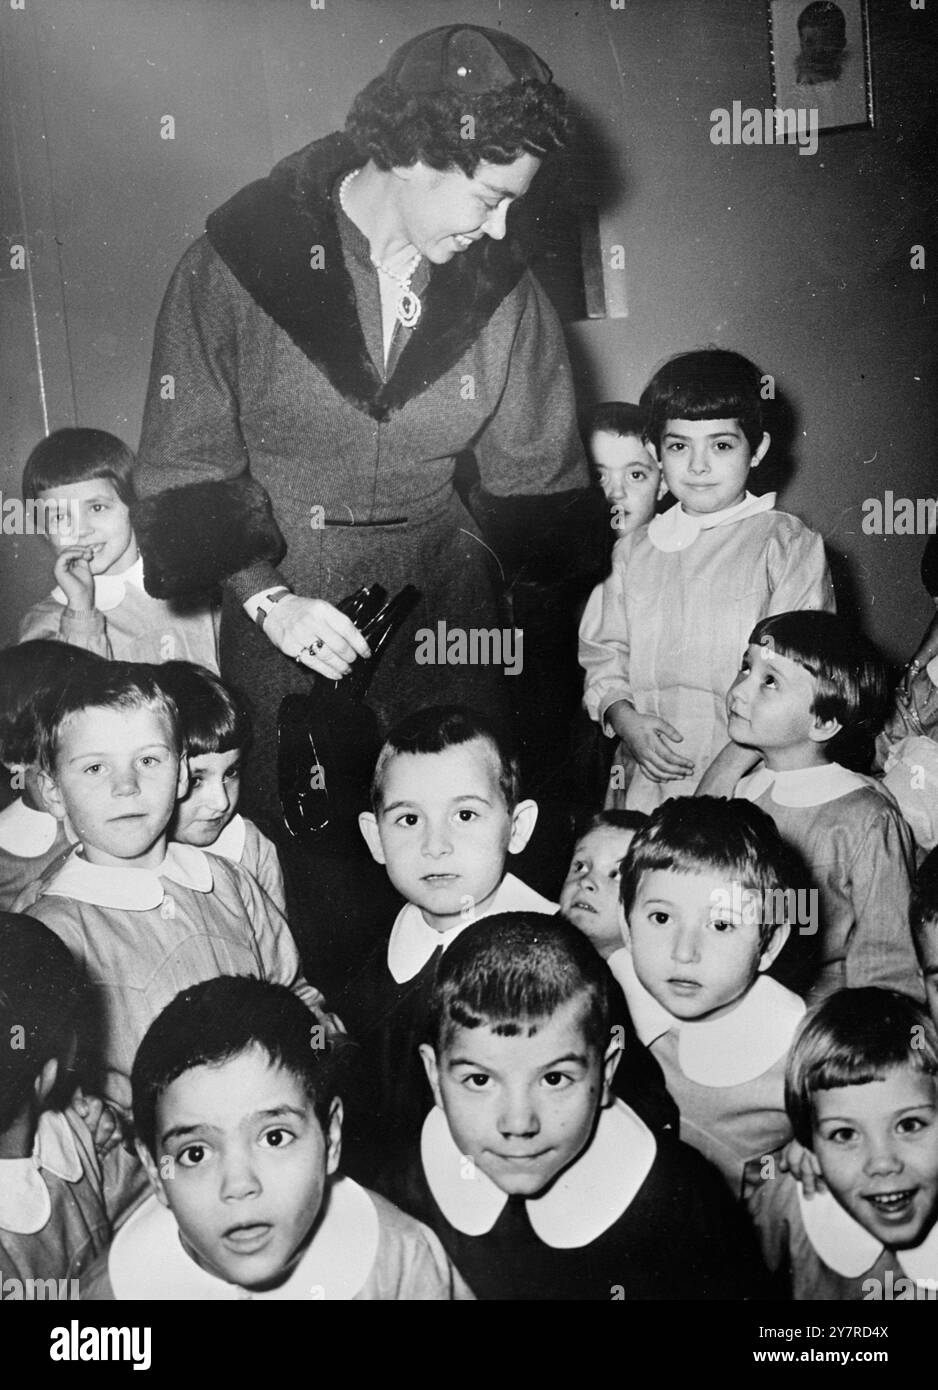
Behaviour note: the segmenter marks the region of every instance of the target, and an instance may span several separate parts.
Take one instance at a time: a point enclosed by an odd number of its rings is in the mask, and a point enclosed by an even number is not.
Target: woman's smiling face
[[[410,243],[433,264],[443,264],[485,235],[500,241],[507,234],[506,219],[510,204],[527,192],[542,161],[526,152],[507,165],[481,161],[471,178],[457,168],[440,171],[421,163],[396,171],[401,181],[400,207],[404,230]]]

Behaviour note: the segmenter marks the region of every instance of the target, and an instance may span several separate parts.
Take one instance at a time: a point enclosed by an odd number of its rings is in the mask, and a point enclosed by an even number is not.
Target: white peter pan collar
[[[339,1301],[352,1299],[361,1291],[373,1268],[378,1251],[380,1228],[377,1210],[368,1192],[345,1176],[327,1183],[327,1204],[311,1242],[289,1277],[278,1287],[263,1291],[245,1289],[205,1270],[184,1250],[174,1215],[151,1195],[120,1228],[109,1251],[108,1272],[115,1299],[210,1301],[246,1300],[269,1301],[300,1300]]]
[[[208,857],[197,847],[172,842],[168,845],[165,858],[158,870],[106,866],[91,864],[77,850],[44,891],[46,895],[72,898],[82,902],[114,910],[145,911],[160,907],[167,894],[162,880],[166,879],[182,887],[205,893],[212,892],[213,876]]]
[[[777,495],[773,492],[757,497],[747,491],[742,501],[728,508],[703,516],[692,515],[686,511],[681,503],[676,503],[665,512],[654,517],[648,525],[648,538],[657,549],[664,552],[671,552],[686,549],[696,540],[702,531],[729,524],[774,509]]]
[[[44,1170],[70,1183],[78,1182],[82,1176],[83,1170],[75,1137],[65,1116],[57,1112],[46,1111],[40,1114],[32,1154],[27,1158],[0,1160],[0,1229],[16,1234],[31,1235],[43,1229],[52,1213],[51,1196],[42,1175]]]
[[[420,972],[438,948],[446,949],[466,928],[479,918],[510,911],[527,911],[555,915],[560,905],[543,897],[513,875],[507,873],[484,912],[467,912],[456,925],[441,933],[427,924],[420,909],[414,904],[407,904],[397,916],[389,940],[387,954],[388,967],[394,980],[400,984],[410,980]]]
[[[582,1248],[596,1240],[627,1210],[649,1173],[657,1152],[655,1137],[639,1117],[619,1099],[602,1109],[591,1143],[542,1195],[525,1200],[527,1215],[537,1236],[554,1249]],[[465,1159],[453,1139],[443,1111],[435,1107],[425,1121],[421,1136],[421,1159],[429,1189],[448,1222],[465,1235],[480,1236],[491,1231],[508,1201],[508,1196],[476,1166],[467,1176]]]
[[[108,612],[118,607],[124,601],[127,585],[131,584],[140,590],[144,590],[143,560],[141,556],[131,567],[119,574],[103,574],[94,576],[94,606],[101,612]],[[65,607],[68,602],[67,595],[59,586],[52,591],[52,599]]]
[[[770,799],[778,805],[795,808],[805,808],[829,803],[868,785],[868,781],[861,776],[836,763],[829,763],[807,768],[774,772],[763,765],[739,781],[734,795],[754,802],[770,788]]]
[[[794,1034],[807,1009],[801,997],[763,974],[732,1010],[712,1020],[682,1020],[674,1016],[645,989],[635,973],[629,948],[615,952],[606,962],[623,991],[637,1035],[646,1047],[672,1030],[678,1034],[678,1063],[684,1076],[697,1084],[714,1088],[740,1085],[760,1077],[788,1053]]]
[[[21,796],[0,813],[0,849],[21,858],[39,858],[51,849],[56,839],[58,822],[50,813],[35,810],[27,806]]]
[[[208,852],[218,855],[234,863],[240,863],[243,856],[246,837],[246,827],[244,819],[240,814],[236,814],[213,843],[207,847]]]
[[[870,1269],[880,1257],[886,1247],[839,1204],[830,1192],[817,1193],[812,1199],[806,1199],[798,1183],[798,1202],[805,1231],[818,1256],[835,1272],[847,1278],[856,1278]],[[936,1223],[919,1246],[890,1252],[907,1275],[915,1282],[938,1288],[938,1223]]]

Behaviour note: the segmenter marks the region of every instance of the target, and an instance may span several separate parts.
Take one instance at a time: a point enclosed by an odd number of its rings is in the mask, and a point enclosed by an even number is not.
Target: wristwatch
[[[255,621],[260,629],[263,630],[265,621],[272,607],[288,596],[292,596],[292,591],[285,587],[271,591],[265,595],[262,601],[258,604],[255,616]]]

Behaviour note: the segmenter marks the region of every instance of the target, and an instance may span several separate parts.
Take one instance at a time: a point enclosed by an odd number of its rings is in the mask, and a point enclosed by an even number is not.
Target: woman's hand
[[[693,763],[669,745],[683,741],[683,735],[665,720],[657,716],[640,714],[625,700],[613,703],[606,712],[605,718],[615,731],[647,778],[656,783],[682,779],[691,775],[695,769]]]
[[[91,550],[83,546],[67,546],[59,553],[54,566],[54,578],[66,596],[69,608],[78,613],[90,613],[95,607],[94,579],[90,567]]]
[[[348,674],[357,656],[368,657],[372,654],[359,629],[338,609],[324,600],[288,595],[272,606],[264,622],[263,632],[277,648],[309,669],[332,680],[338,680]]]

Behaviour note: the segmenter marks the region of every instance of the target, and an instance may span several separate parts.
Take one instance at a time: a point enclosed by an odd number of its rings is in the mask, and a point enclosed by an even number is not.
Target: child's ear
[[[162,1205],[168,1207],[169,1203],[164,1183],[169,1180],[163,1178],[154,1158],[142,1140],[138,1138],[135,1142],[135,1148],[139,1159],[145,1170],[154,1194]]]
[[[511,820],[511,833],[508,846],[509,853],[516,854],[521,852],[527,844],[533,832],[538,816],[538,806],[536,802],[530,799],[518,803],[513,810]]]
[[[614,1076],[623,1054],[623,1041],[622,1030],[620,1026],[616,1026],[611,1029],[610,1039],[604,1054],[602,1072],[603,1082],[600,1105],[606,1107],[611,1104],[612,1098],[611,1086]]]
[[[751,456],[750,465],[751,468],[756,468],[765,456],[770,446],[771,436],[765,431],[758,446]]]
[[[59,821],[64,821],[67,813],[65,805],[58,786],[54,779],[47,771],[40,769],[38,773],[38,789],[48,811]]]
[[[337,1171],[341,1160],[342,1138],[343,1106],[340,1096],[335,1096],[330,1105],[325,1133],[326,1145],[326,1171],[330,1176]]]
[[[624,905],[620,899],[617,906],[617,911],[619,928],[624,942],[627,948],[631,949],[631,943],[628,920],[625,912]]]
[[[179,761],[176,795],[177,800],[185,797],[189,787],[189,768],[188,761],[185,754],[181,754]]]
[[[386,864],[386,859],[382,848],[379,830],[374,812],[367,811],[359,814],[358,820],[359,828],[374,860],[381,865]]]
[[[433,1095],[435,1104],[440,1109],[444,1109],[439,1083],[439,1071],[435,1051],[431,1045],[425,1043],[419,1045],[419,1051]]]
[[[841,731],[842,727],[841,723],[833,718],[825,720],[815,717],[815,721],[809,732],[809,739],[814,742],[823,743],[828,741]]]
[[[759,960],[758,971],[761,973],[767,970],[777,958],[788,939],[791,931],[791,922],[785,921],[774,928],[772,935]]]
[[[59,1062],[57,1056],[48,1059],[35,1079],[33,1086],[34,1094],[39,1105],[41,1107],[50,1095],[57,1081],[59,1072]]]

